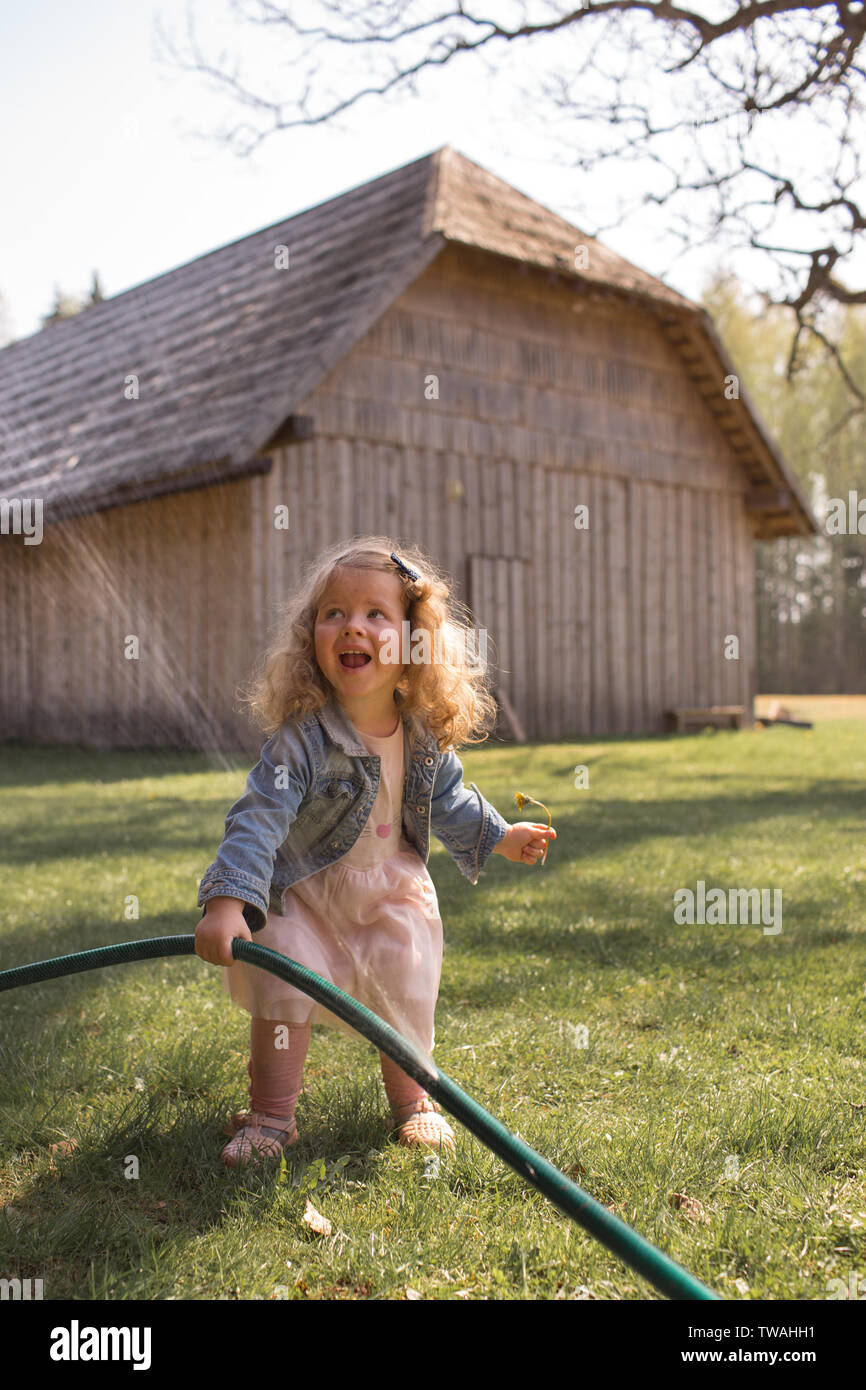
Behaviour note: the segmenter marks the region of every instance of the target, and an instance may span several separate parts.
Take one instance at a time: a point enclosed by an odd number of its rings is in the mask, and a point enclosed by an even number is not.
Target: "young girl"
[[[233,1001],[251,1014],[250,1111],[230,1120],[222,1161],[231,1166],[247,1163],[255,1152],[274,1157],[299,1140],[294,1116],[313,1022],[359,1037],[348,1024],[292,986],[231,956],[231,938],[253,939],[308,967],[369,1007],[431,1058],[442,955],[442,927],[434,885],[426,868],[432,831],[474,885],[490,852],[527,865],[537,863],[555,830],[525,821],[510,826],[474,786],[465,789],[455,744],[483,741],[496,712],[464,613],[430,560],[417,547],[396,552],[389,538],[366,536],[332,547],[307,569],[299,591],[283,610],[283,623],[246,700],[269,738],[240,798],[229,811],[219,855],[201,880],[198,904],[206,908],[195,934],[197,955],[224,969],[223,984]],[[455,1146],[453,1130],[425,1090],[380,1051],[382,1075],[399,1143]]]

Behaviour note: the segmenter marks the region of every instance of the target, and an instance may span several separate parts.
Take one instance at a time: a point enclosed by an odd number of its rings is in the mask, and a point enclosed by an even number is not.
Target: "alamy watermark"
[[[827,1292],[826,1296],[828,1300],[854,1300],[861,1301],[866,1300],[866,1278],[861,1277],[859,1271],[850,1271],[847,1283],[841,1278],[832,1278],[827,1281],[826,1286]]]
[[[487,629],[459,629],[448,638],[447,647],[440,628],[431,634],[427,629],[419,628],[412,631],[410,621],[404,618],[399,635],[395,628],[384,631],[378,658],[382,664],[420,664],[441,663],[445,659],[462,658],[464,664],[484,670],[487,664]]]
[[[753,889],[732,888],[727,891],[718,887],[707,890],[705,881],[698,880],[696,891],[686,888],[678,889],[674,894],[674,921],[678,924],[726,924],[763,925],[763,935],[777,935],[782,930],[782,893],[780,889]]]
[[[580,1023],[575,1025],[566,1020],[562,1020],[559,1025],[560,1036],[566,1036],[575,1048],[584,1049],[589,1048],[589,1031],[587,1025]]]
[[[133,1363],[133,1370],[148,1370],[151,1365],[151,1351],[152,1331],[150,1327],[128,1326],[81,1326],[77,1319],[73,1319],[68,1327],[60,1325],[52,1328],[49,1355],[53,1361],[124,1361]]]
[[[1,1277],[0,1282],[0,1301],[12,1300],[21,1301],[43,1300],[43,1279],[37,1278]]]
[[[40,544],[43,537],[43,499],[39,498],[9,499],[0,497],[0,534],[5,535],[11,534],[24,535],[26,545]]]
[[[825,528],[828,535],[841,534],[866,535],[866,497],[859,499],[856,491],[852,490],[848,493],[847,505],[843,498],[829,498],[826,505]]]

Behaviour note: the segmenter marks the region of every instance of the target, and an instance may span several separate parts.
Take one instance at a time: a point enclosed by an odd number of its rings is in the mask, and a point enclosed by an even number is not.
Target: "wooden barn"
[[[391,173],[113,297],[0,351],[0,738],[119,746],[260,747],[235,696],[265,646],[277,603],[321,546],[364,532],[421,543],[452,575],[479,628],[486,629],[501,703],[529,738],[664,729],[666,709],[752,706],[755,679],[754,540],[814,531],[808,508],[703,310],[447,146]]]

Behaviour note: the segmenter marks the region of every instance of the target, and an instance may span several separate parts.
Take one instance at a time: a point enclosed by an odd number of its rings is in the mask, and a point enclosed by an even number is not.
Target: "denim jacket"
[[[286,889],[342,858],[356,842],[372,810],[380,778],[380,757],[370,754],[332,691],[324,707],[302,719],[288,721],[263,745],[260,760],[248,775],[245,792],[227,813],[224,837],[217,856],[200,881],[198,907],[214,896],[235,897],[244,901],[243,915],[253,933],[264,927],[269,906],[283,915]],[[465,789],[461,762],[451,748],[442,753],[435,738],[417,716],[402,715],[404,742],[402,829],[426,865],[429,858],[430,832],[448,849],[462,874],[475,886],[484,863],[510,826],[472,783]]]

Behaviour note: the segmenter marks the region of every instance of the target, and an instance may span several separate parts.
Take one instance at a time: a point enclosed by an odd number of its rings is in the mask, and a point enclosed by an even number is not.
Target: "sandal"
[[[455,1149],[455,1137],[453,1129],[441,1113],[441,1107],[427,1095],[415,1103],[408,1118],[399,1125],[396,1130],[398,1143],[405,1145],[425,1144],[438,1148],[443,1146]],[[395,1120],[392,1112],[391,1120]]]
[[[272,1116],[260,1112],[234,1113],[222,1133],[234,1136],[229,1144],[222,1150],[221,1161],[228,1166],[235,1167],[244,1165],[252,1159],[254,1153],[266,1157],[278,1158],[284,1149],[296,1145],[299,1137],[295,1120]]]

